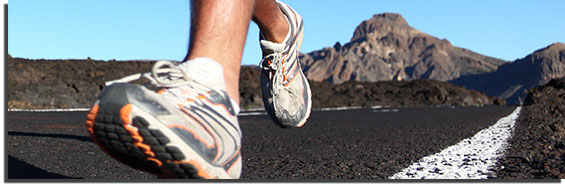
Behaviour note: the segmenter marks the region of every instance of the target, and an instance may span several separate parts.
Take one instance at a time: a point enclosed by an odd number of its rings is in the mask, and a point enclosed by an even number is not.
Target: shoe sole
[[[87,116],[86,126],[94,142],[107,154],[119,161],[131,167],[157,175],[163,178],[215,179],[222,178],[231,178],[223,168],[214,166],[206,161],[187,145],[166,126],[162,124],[154,117],[132,104],[125,104],[120,107],[118,112],[107,112],[97,104],[89,112]],[[187,157],[189,154],[191,158]]]

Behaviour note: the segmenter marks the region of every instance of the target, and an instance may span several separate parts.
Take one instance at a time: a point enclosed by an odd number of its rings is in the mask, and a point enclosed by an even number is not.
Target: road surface
[[[512,106],[488,106],[486,107],[423,107],[401,108],[378,108],[324,111],[315,109],[304,127],[296,129],[281,129],[272,124],[266,115],[256,112],[239,117],[243,138],[242,154],[243,158],[243,168],[242,179],[271,179],[280,180],[297,179],[301,180],[320,179],[386,179],[424,157],[438,152],[492,125],[500,119],[512,113],[516,108]],[[90,139],[84,125],[86,112],[6,112],[5,142],[8,179],[84,179],[98,181],[135,181],[156,179],[152,175],[132,169],[113,160],[102,152]]]

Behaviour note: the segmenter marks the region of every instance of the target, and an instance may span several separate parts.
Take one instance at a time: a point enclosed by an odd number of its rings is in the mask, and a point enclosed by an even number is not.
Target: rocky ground
[[[149,61],[108,61],[86,60],[32,60],[17,58],[8,58],[6,65],[7,80],[6,85],[6,93],[9,108],[67,108],[90,107],[104,86],[105,81],[113,80],[127,75],[150,70],[153,63]]]
[[[503,159],[499,162],[496,173],[498,174],[497,178],[541,179],[542,178],[565,178],[565,78],[551,80],[548,84],[529,90],[525,105],[516,124],[513,137],[509,141],[509,147]]]
[[[432,105],[449,106],[482,106],[492,104],[505,104],[504,100],[487,96],[482,93],[449,84],[449,83],[431,80],[415,80],[411,81],[396,81],[364,82],[350,81],[339,84],[334,84],[326,82],[310,81],[312,93],[312,102],[314,108],[347,106],[362,106],[366,107],[379,105],[386,106],[428,106]],[[240,82],[240,90],[241,106],[245,108],[253,108],[262,107],[262,102],[260,90],[259,79],[260,69],[255,66],[244,66],[241,71]]]
[[[134,73],[150,71],[153,61],[101,61],[88,59],[84,60],[32,60],[17,58],[9,58],[6,67],[8,77],[6,91],[9,108],[89,108],[104,87],[104,82],[120,78]],[[448,83],[430,80],[416,80],[412,81],[387,81],[375,83],[347,82],[337,85],[324,82],[310,82],[313,93],[313,107],[364,106],[382,105],[387,106],[422,106],[431,105],[454,106],[481,106],[491,104],[504,104],[502,100],[487,97],[482,93],[454,86]],[[240,92],[241,108],[263,108],[259,83],[260,69],[256,66],[243,66],[241,70],[240,83]]]

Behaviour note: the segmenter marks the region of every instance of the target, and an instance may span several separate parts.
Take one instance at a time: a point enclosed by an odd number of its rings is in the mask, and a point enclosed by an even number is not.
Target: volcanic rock
[[[522,111],[516,123],[514,132],[512,137],[509,141],[509,147],[505,152],[504,157],[500,159],[495,169],[496,178],[513,179],[561,179],[565,178],[565,78],[550,80],[547,84],[528,90],[528,94]]]
[[[451,80],[464,75],[479,74],[494,71],[502,64],[507,63],[507,61],[481,55],[466,49],[453,46],[448,40],[434,37],[412,28],[401,15],[392,13],[375,14],[371,19],[362,22],[355,30],[350,42],[343,45],[337,43],[333,47],[329,47],[299,56],[307,78],[316,81],[326,81],[337,84],[351,80],[366,82],[372,82],[390,80],[432,79],[443,81]]]

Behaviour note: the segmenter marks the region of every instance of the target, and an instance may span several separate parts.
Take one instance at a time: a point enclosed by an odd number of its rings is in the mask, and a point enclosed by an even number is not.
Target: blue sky
[[[56,59],[84,59],[88,57],[105,60],[154,59],[182,60],[187,50],[189,23],[189,0],[137,0],[133,1],[119,0],[13,0],[8,3],[8,51],[13,57]],[[530,1],[522,0],[484,0],[466,1],[432,0],[425,1],[409,0],[382,1],[378,0],[286,0],[285,2],[293,7],[305,18],[305,37],[302,49],[305,53],[333,45],[338,41],[343,44],[349,42],[355,28],[364,20],[371,18],[373,14],[388,12],[401,13],[410,25],[419,30],[434,36],[448,39],[453,45],[469,49],[482,54],[508,60],[521,58],[534,51],[555,42],[565,42],[565,13],[562,9],[565,5],[565,1],[559,0]],[[257,64],[260,60],[260,50],[258,46],[258,28],[251,23],[242,64]]]

